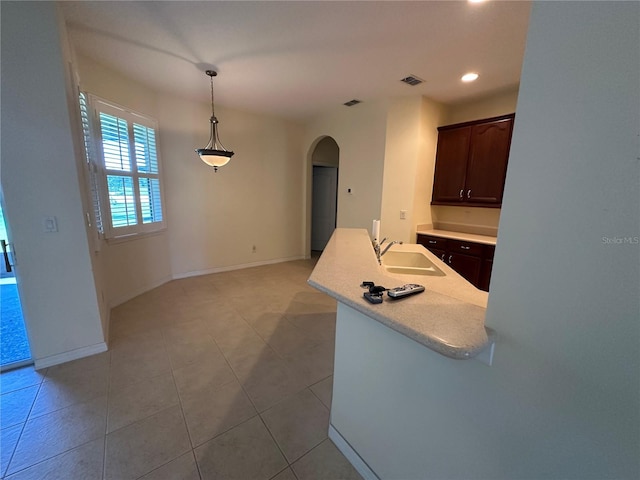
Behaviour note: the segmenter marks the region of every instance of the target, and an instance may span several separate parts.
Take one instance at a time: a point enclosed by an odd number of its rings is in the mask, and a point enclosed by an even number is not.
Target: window
[[[162,197],[162,183],[160,173],[160,162],[156,145],[157,123],[152,119],[115,105],[93,96],[80,93],[80,105],[89,173],[89,180],[93,204],[96,228],[108,238],[115,238],[129,235],[154,232],[165,227]]]

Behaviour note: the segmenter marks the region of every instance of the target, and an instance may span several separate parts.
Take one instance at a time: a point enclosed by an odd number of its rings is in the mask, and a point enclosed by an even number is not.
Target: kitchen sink
[[[386,271],[390,273],[410,275],[445,276],[445,273],[441,270],[424,254],[419,252],[405,251],[395,251],[391,250],[381,257],[382,264]]]

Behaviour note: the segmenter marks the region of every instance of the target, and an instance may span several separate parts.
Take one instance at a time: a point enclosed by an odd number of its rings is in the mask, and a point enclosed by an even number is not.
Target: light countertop
[[[308,281],[310,285],[377,321],[443,355],[457,359],[466,359],[474,357],[489,345],[492,332],[484,327],[484,323],[488,293],[478,290],[422,246],[414,244],[394,245],[390,251],[418,251],[424,253],[444,272],[446,276],[423,276],[391,274],[378,264],[367,230],[361,229],[336,229],[320,258]],[[385,295],[383,304],[371,304],[363,296],[364,289],[360,286],[363,281],[372,281],[387,288],[392,288],[408,283],[418,283],[425,286],[425,292],[399,300],[391,300]]]
[[[433,229],[418,229],[415,233],[420,234],[436,236],[451,239],[466,241],[495,246],[497,241],[497,237],[484,235],[443,230]]]

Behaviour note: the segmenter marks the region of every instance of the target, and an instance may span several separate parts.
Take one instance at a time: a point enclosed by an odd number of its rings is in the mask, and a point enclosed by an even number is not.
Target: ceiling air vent
[[[344,103],[343,105],[350,107],[358,104],[362,102],[361,101],[356,99],[353,99],[349,101]]]
[[[409,85],[414,86],[418,85],[424,82],[425,81],[413,75],[410,75],[400,80],[403,82]]]

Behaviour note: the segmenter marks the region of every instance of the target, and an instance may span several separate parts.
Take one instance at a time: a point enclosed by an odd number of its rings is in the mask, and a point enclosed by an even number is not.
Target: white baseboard
[[[203,275],[218,273],[243,269],[286,262],[305,259],[304,255],[268,260],[235,265],[222,267],[217,267],[209,269],[179,273],[172,276],[174,280],[186,278]]]
[[[109,310],[122,304],[138,296],[162,285],[170,281],[197,276],[230,271],[285,262],[306,259],[303,255],[291,257],[274,259],[249,263],[222,267],[217,267],[210,269],[186,272],[175,274],[169,277],[165,277],[149,285],[139,288],[116,299],[109,301],[108,306]]]
[[[365,480],[379,480],[379,478],[367,464],[335,428],[332,424],[330,424],[328,434],[329,437],[340,451],[347,459],[351,464]]]
[[[78,359],[107,351],[107,345],[104,341],[97,344],[53,355],[38,359],[35,359],[34,364],[36,370],[37,370]]]

